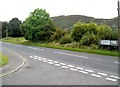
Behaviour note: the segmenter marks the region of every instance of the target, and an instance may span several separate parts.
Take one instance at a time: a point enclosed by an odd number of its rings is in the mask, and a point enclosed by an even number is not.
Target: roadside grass
[[[97,54],[105,55],[112,56],[118,56],[118,52],[116,51],[110,51],[103,49],[95,49],[85,48],[81,48],[73,47],[75,48],[71,47],[67,47],[63,45],[57,44],[58,45],[53,45],[49,43],[45,42],[35,41],[24,40],[26,39],[22,37],[16,38],[6,37],[8,38],[3,38],[2,41],[4,42],[8,42],[13,43],[26,45],[35,46],[44,47],[51,48],[60,49],[73,51],[82,52],[90,53]]]
[[[0,67],[1,67],[7,64],[8,62],[8,57],[0,52]]]

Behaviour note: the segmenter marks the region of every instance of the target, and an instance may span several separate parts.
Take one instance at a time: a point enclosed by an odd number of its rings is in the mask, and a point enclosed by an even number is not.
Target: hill
[[[87,23],[91,22],[95,22],[95,23],[99,24],[103,23],[101,24],[105,24],[113,28],[117,28],[117,18],[109,19],[97,19],[95,18],[82,15],[72,15],[64,16],[65,15],[62,16],[52,17],[53,20],[56,25],[56,26],[60,27],[64,29],[71,29],[73,25],[74,24],[79,21]]]

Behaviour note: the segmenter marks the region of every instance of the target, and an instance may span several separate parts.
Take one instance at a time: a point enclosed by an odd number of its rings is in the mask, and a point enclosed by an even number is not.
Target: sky
[[[15,17],[16,17],[23,21],[29,16],[30,12],[34,11],[34,9],[39,8],[46,9],[46,10],[50,15],[51,17],[63,15],[67,16],[68,15],[83,15],[92,17],[97,18],[101,18],[108,19],[112,18],[117,17],[117,0],[1,0],[0,3],[0,12],[1,10],[0,17],[0,21],[8,21]]]

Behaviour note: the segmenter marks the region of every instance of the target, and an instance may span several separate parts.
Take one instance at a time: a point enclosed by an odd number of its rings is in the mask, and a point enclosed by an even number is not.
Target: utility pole
[[[117,8],[118,12],[118,36],[119,34],[118,41],[118,45],[119,49],[118,47],[119,53],[120,56],[120,1],[118,0],[118,10]]]

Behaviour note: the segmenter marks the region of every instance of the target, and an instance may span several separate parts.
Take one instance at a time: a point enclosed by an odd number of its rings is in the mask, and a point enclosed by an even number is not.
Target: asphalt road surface
[[[20,45],[8,43],[3,42],[5,43],[1,43],[0,44],[2,44],[2,49],[3,53],[7,53],[8,50],[12,52],[16,52],[17,53],[26,59],[26,62],[23,67],[16,72],[6,76],[2,78],[2,84],[5,85],[117,85],[120,78],[119,76],[118,78],[118,65],[119,65],[117,56],[115,57],[100,55],[86,53],[69,51],[65,50],[61,50],[49,48],[40,47],[30,46]],[[8,56],[16,57],[13,54],[8,54]],[[13,60],[15,63],[16,61],[19,62],[17,60]]]

